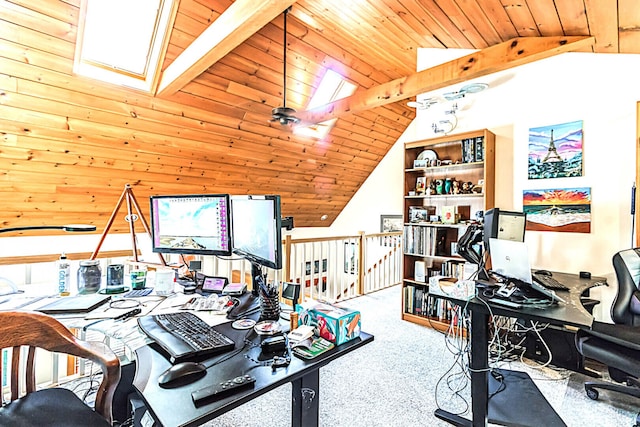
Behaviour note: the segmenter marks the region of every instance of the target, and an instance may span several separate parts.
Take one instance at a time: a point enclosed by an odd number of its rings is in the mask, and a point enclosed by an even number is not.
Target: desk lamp
[[[0,233],[19,231],[26,231],[48,229],[62,230],[68,232],[88,232],[95,231],[96,227],[92,225],[80,224],[69,224],[67,225],[53,225],[31,226],[26,226],[6,228],[0,228]]]

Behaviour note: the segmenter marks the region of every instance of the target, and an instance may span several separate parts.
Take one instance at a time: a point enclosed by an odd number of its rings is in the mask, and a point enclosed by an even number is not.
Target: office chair
[[[10,366],[0,352],[0,379],[5,378],[10,386],[10,401],[5,403],[5,393],[0,393],[2,405],[0,409],[0,425],[13,426],[57,425],[64,426],[110,426],[112,422],[112,398],[120,378],[120,365],[117,357],[105,344],[79,340],[63,325],[53,317],[37,312],[7,312],[0,312],[0,349],[11,349],[7,352],[11,359]],[[40,348],[53,352],[62,353],[90,360],[101,367],[103,375],[95,400],[95,410],[86,404],[70,390],[56,387],[36,390],[35,363],[35,348]],[[21,366],[25,371],[25,378],[19,379]],[[26,353],[26,360],[20,360],[22,353]],[[10,370],[3,375],[3,367]],[[21,351],[23,345],[28,351]]]
[[[610,376],[616,382],[625,384],[590,382],[585,382],[585,390],[589,398],[596,400],[599,396],[597,388],[619,392],[640,398],[640,329],[640,248],[622,250],[613,256],[613,264],[618,283],[618,291],[611,308],[611,314],[614,324],[605,323],[594,321],[591,329],[580,329],[576,335],[576,344],[579,352],[586,357],[607,365]],[[640,427],[640,412],[636,418],[635,427]]]

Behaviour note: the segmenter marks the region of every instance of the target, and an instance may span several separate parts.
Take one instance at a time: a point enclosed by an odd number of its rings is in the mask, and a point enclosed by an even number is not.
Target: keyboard
[[[550,290],[570,291],[568,287],[561,283],[551,276],[540,274],[536,274],[532,274],[533,281],[541,285]]]
[[[192,312],[177,312],[145,316],[138,318],[138,323],[143,332],[151,338],[169,354],[171,363],[176,363],[188,360],[203,359],[209,356],[233,350],[236,345],[232,339],[214,329]]]

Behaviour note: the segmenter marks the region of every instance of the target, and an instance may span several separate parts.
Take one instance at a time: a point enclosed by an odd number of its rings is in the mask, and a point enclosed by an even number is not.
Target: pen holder
[[[281,311],[280,306],[278,293],[276,291],[273,295],[260,292],[260,303],[261,313],[260,320],[278,320]]]

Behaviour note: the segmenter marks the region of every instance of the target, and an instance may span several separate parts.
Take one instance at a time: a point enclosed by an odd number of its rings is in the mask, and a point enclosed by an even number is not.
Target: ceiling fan
[[[278,121],[282,125],[296,124],[300,122],[300,119],[295,116],[296,111],[292,108],[286,107],[286,78],[287,80],[286,72],[287,62],[286,58],[287,48],[287,14],[292,9],[290,5],[284,12],[284,36],[283,49],[284,53],[283,64],[283,106],[272,109],[272,122]]]
[[[468,94],[472,94],[477,93],[483,91],[489,87],[489,85],[485,83],[472,83],[462,87],[457,91],[448,92],[442,95],[446,100],[451,101],[463,98]]]

